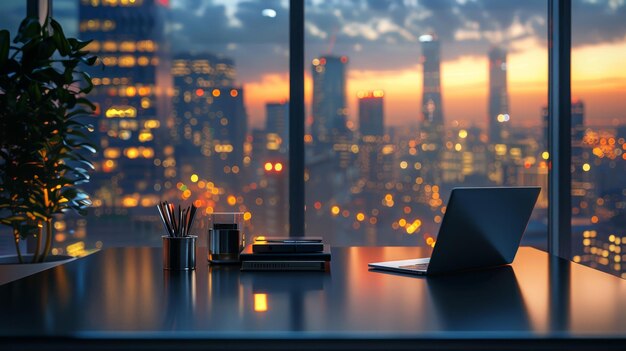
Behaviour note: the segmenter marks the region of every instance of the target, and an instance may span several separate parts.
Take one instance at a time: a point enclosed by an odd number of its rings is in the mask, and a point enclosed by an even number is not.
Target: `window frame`
[[[571,260],[572,204],[571,199],[571,53],[571,25],[572,11],[571,0],[548,0],[548,49],[549,53],[548,104],[548,148],[550,164],[548,174],[548,252],[553,255]]]
[[[571,0],[548,0],[548,105],[549,117],[548,150],[550,157],[548,188],[548,253],[571,260],[571,98]],[[289,50],[290,60],[289,70],[290,78],[290,125],[289,218],[289,235],[295,237],[305,235],[305,215],[304,198],[305,194],[304,173],[304,122],[305,118],[304,91],[304,0],[290,0],[290,46]]]
[[[548,101],[549,119],[548,149],[550,157],[548,188],[549,205],[548,210],[548,253],[571,260],[571,94],[571,0],[548,0],[548,49],[549,53],[548,72]],[[304,128],[305,114],[304,81],[305,74],[304,37],[304,20],[305,4],[304,0],[290,0],[289,23],[289,112],[290,116],[289,133],[289,237],[305,236],[305,180]],[[52,0],[27,0],[27,16],[33,16],[44,12],[52,13]]]

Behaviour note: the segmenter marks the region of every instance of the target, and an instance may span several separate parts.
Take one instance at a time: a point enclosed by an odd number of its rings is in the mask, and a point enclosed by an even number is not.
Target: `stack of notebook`
[[[269,238],[265,240],[257,240],[252,244],[246,246],[240,255],[241,267],[241,271],[327,271],[331,257],[330,246],[322,243],[320,238],[318,241],[310,241],[316,239],[300,240],[284,238],[282,239]]]

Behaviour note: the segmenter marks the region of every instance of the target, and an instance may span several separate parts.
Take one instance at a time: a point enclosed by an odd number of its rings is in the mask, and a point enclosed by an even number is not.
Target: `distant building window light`
[[[104,51],[116,51],[118,47],[117,43],[113,41],[105,41],[102,46]]]
[[[127,55],[119,58],[119,66],[122,67],[131,67],[135,66],[136,61],[134,56],[128,55]]]
[[[119,49],[120,51],[129,52],[134,52],[136,49],[136,44],[132,41],[124,41],[119,44]]]
[[[214,150],[215,148],[215,152],[224,153],[229,153],[233,151],[233,146],[229,144],[216,144]]]
[[[121,152],[119,148],[108,148],[104,150],[104,157],[107,158],[111,159],[115,159],[120,157]]]
[[[141,142],[145,142],[152,141],[154,137],[153,138],[153,134],[149,131],[151,130],[143,130],[139,133],[138,138],[138,140]]]
[[[137,114],[136,115],[136,110],[134,107],[130,106],[119,106],[115,107],[115,106],[110,108],[106,111],[105,116],[108,118],[135,118]]]

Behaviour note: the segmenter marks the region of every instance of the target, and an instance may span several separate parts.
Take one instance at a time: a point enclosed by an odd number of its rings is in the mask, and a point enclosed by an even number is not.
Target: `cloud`
[[[597,0],[593,1],[585,0],[579,0],[573,2],[572,19],[572,44],[575,46],[582,46],[606,42],[622,41],[626,39],[626,5],[623,0]]]
[[[229,5],[207,0],[200,2],[179,0],[173,3],[171,10],[171,18],[172,24],[171,37],[174,51],[187,51],[201,48],[207,44],[274,44],[278,43],[283,44],[288,43],[288,35],[289,13],[280,1],[244,2],[233,2]],[[276,11],[276,17],[268,17],[263,15],[263,9],[272,9]],[[195,3],[194,7],[188,8],[187,3]]]
[[[329,52],[350,56],[352,66],[362,69],[377,69],[411,67],[418,61],[421,50],[418,39],[423,33],[436,32],[442,44],[442,60],[447,61],[466,56],[483,58],[492,45],[506,46],[511,52],[522,51],[530,44],[547,47],[547,2],[543,0],[510,1],[496,0],[367,0],[344,1],[338,0],[306,0],[305,16],[306,50],[307,60]],[[289,4],[286,0],[263,1],[227,1],[209,0],[199,1],[177,0],[172,2],[171,16],[173,24],[171,34],[174,52],[193,52],[210,51],[235,58],[237,67],[258,79],[261,72],[279,72],[287,70]],[[573,0],[573,46],[581,46],[626,39],[626,6],[622,0]],[[275,9],[277,16],[272,18],[262,15],[265,8]]]

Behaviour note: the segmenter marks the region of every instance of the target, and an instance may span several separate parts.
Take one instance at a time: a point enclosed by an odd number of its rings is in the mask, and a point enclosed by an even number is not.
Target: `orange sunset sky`
[[[572,96],[583,100],[586,104],[586,125],[605,125],[626,124],[626,38],[620,42],[578,47],[572,50]],[[398,126],[414,124],[422,118],[419,114],[421,101],[422,69],[416,60],[415,66],[401,70],[361,70],[348,66],[347,96],[350,120],[357,121],[358,113],[356,93],[362,90],[384,89],[385,93],[385,125]],[[475,125],[484,126],[486,122],[488,81],[488,62],[486,57],[462,56],[455,60],[442,62],[441,70],[444,117],[448,125],[456,119],[464,126]],[[541,109],[547,102],[547,90],[548,58],[546,48],[530,40],[516,44],[519,50],[508,55],[508,85],[511,121],[516,126],[536,126],[540,124]],[[265,73],[259,81],[244,82],[247,110],[251,127],[261,127],[265,119],[265,103],[269,101],[280,101],[288,98],[288,74],[284,72]],[[309,116],[312,85],[309,62],[306,66],[306,90],[307,116]]]

